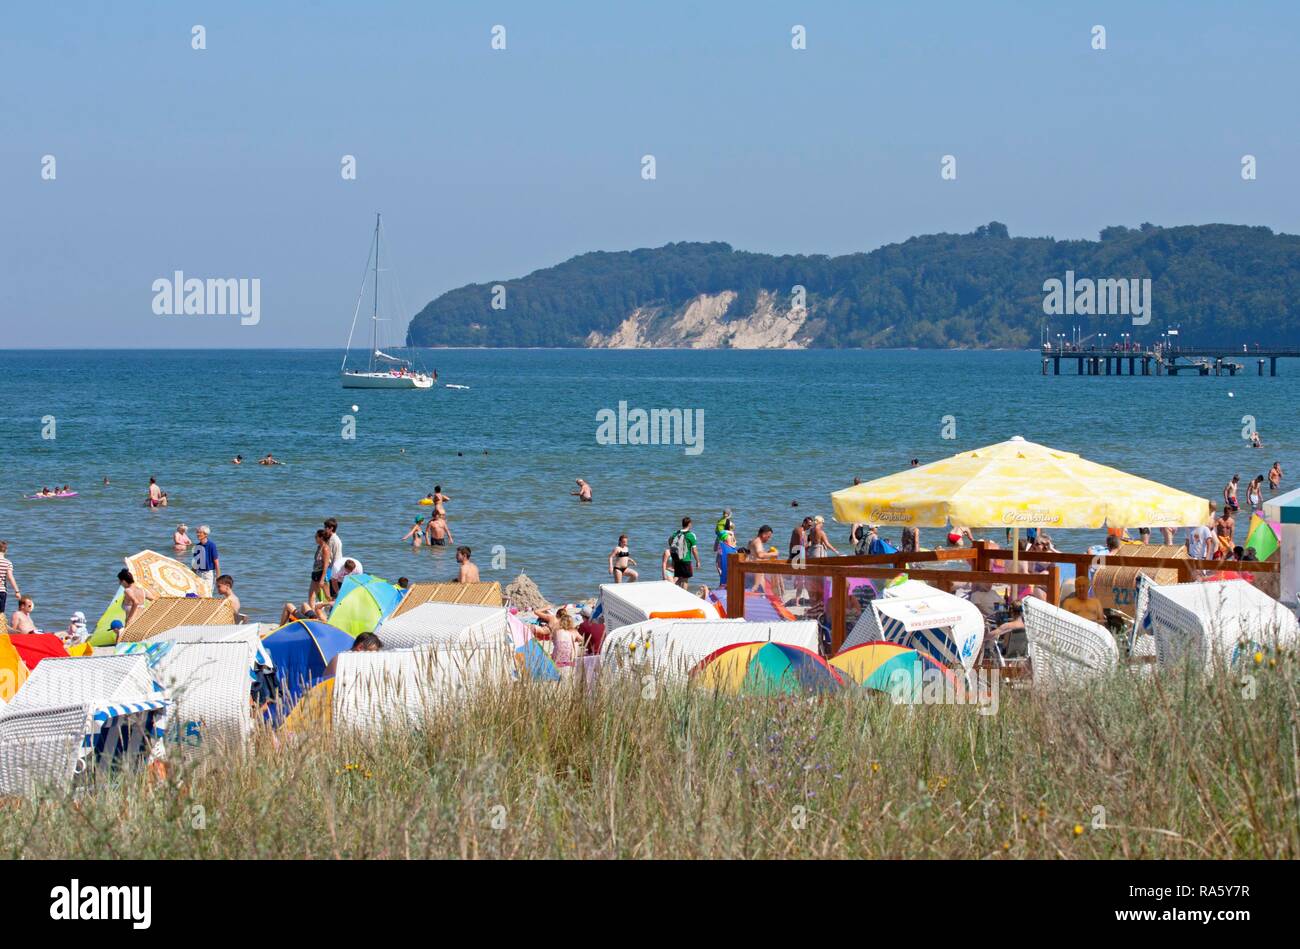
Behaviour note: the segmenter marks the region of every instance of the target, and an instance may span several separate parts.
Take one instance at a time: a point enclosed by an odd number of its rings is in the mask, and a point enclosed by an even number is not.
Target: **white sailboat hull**
[[[388,372],[373,372],[343,371],[342,376],[342,388],[377,389],[428,389],[433,387],[432,377],[421,374],[409,374],[399,375]]]

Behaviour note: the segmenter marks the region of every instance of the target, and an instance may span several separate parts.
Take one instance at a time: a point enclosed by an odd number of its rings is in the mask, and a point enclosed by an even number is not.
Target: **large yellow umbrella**
[[[153,597],[181,597],[193,594],[202,597],[212,596],[212,592],[208,582],[200,577],[189,567],[179,561],[150,550],[145,550],[125,558],[125,565],[138,583]]]
[[[1209,500],[1084,459],[1080,455],[1028,442],[1018,437],[832,493],[834,516],[840,522],[925,527],[989,528],[994,527],[1020,528],[1181,527],[1207,524],[1209,517]]]

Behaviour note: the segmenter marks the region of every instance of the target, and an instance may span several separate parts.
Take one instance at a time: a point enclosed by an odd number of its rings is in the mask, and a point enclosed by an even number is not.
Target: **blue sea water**
[[[449,580],[456,571],[453,548],[412,550],[400,540],[435,484],[443,486],[455,541],[471,546],[484,578],[507,582],[523,570],[553,599],[587,597],[606,579],[606,557],[620,532],[626,532],[645,576],[656,577],[663,543],[685,513],[694,517],[706,546],[722,507],[732,507],[742,542],[766,521],[783,549],[791,527],[805,514],[830,514],[829,492],[869,478],[1019,435],[1214,499],[1234,471],[1245,481],[1281,459],[1290,483],[1300,474],[1300,366],[1282,361],[1279,378],[1256,378],[1253,358],[1240,377],[1043,377],[1035,352],[445,350],[423,354],[443,382],[469,386],[469,390],[387,391],[343,390],[337,381],[341,354],[331,351],[61,351],[4,351],[0,413],[0,528],[24,591],[35,597],[37,624],[60,629],[75,608],[95,619],[114,594],[123,556],[148,547],[168,554],[174,525],[207,523],[247,610],[258,620],[273,621],[283,601],[307,595],[315,531],[326,516],[337,516],[346,552],[378,576]],[[704,410],[703,452],[689,456],[683,446],[597,444],[597,413],[622,401],[635,407]],[[142,506],[151,474],[169,494],[173,505],[155,512]],[[21,496],[65,482],[81,493],[75,499],[30,501]],[[1242,438],[1243,416],[1253,416],[1267,448],[1253,451]],[[578,476],[593,484],[594,504],[580,504],[569,495]],[[1061,531],[1056,542],[1078,550],[1097,537]],[[252,463],[269,450],[288,464],[270,469]],[[343,415],[356,414],[356,439],[343,439]],[[835,526],[831,541],[847,551],[847,526]],[[55,439],[41,438],[46,415],[55,417]],[[956,438],[943,439],[944,416],[954,416]],[[939,531],[922,531],[922,542],[937,542]]]

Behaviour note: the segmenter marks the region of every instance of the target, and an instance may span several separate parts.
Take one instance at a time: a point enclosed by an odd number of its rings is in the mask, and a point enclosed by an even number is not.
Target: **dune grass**
[[[626,682],[588,694],[578,685],[527,684],[480,691],[465,705],[440,709],[423,726],[366,741],[326,732],[294,736],[259,734],[249,751],[212,756],[200,766],[175,768],[166,780],[135,773],[61,799],[0,802],[0,856],[12,858],[555,858],[1093,858],[1296,858],[1300,853],[1296,659],[1264,656],[1241,676],[1163,675],[1143,678],[1127,673],[1083,691],[1042,694],[1002,689],[996,714],[982,716],[974,706],[897,706],[871,693],[737,698],[691,688]]]

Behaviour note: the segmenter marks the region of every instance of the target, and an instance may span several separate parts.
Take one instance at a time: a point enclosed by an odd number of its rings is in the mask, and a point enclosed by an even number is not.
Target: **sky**
[[[0,347],[341,347],[346,340],[375,216],[380,211],[408,317],[441,292],[469,283],[506,281],[587,251],[631,249],[687,240],[720,240],[751,252],[844,254],[938,231],[965,232],[996,219],[1018,235],[1093,239],[1105,225],[1239,223],[1300,233],[1300,151],[1294,95],[1300,87],[1300,3],[1268,2],[748,2],[214,2],[7,4],[0,41]],[[157,315],[154,282],[179,270],[188,277],[259,280],[259,319]],[[1257,179],[1242,180],[1242,155],[1255,155]],[[955,156],[956,179],[941,178],[943,155]],[[792,49],[793,27],[805,27],[806,49]],[[505,49],[492,49],[494,26],[505,27]],[[654,155],[655,179],[642,178],[644,155]],[[356,178],[341,175],[345,155],[355,156]],[[1094,26],[1104,26],[1106,49],[1094,49]]]

